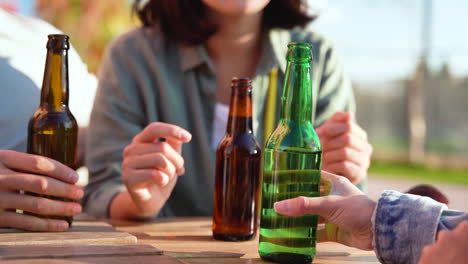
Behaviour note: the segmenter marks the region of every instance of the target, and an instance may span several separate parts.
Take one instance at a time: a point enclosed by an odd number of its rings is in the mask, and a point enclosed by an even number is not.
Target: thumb
[[[321,216],[327,219],[331,211],[333,211],[334,203],[330,200],[335,200],[335,198],[331,196],[321,197],[305,197],[301,196],[296,198],[280,201],[274,204],[274,208],[276,212],[286,216],[301,216],[307,214],[312,214]]]
[[[354,116],[355,116],[354,112],[336,112],[327,122],[339,123],[344,122],[350,122],[354,120]]]
[[[315,128],[315,131],[320,140],[321,141],[325,140],[326,130],[326,124],[324,124],[319,127]]]

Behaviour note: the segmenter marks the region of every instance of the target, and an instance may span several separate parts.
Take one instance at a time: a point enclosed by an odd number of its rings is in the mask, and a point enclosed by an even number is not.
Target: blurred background
[[[468,206],[463,202],[468,196],[468,86],[468,34],[466,34],[468,2],[464,0],[309,0],[311,11],[319,14],[319,18],[310,26],[334,41],[346,68],[354,83],[358,109],[357,114],[358,121],[367,131],[375,150],[370,171],[369,192],[376,197],[382,189],[395,189],[403,191],[418,183],[429,183],[444,189],[456,208],[468,210]],[[116,36],[138,25],[137,18],[131,15],[131,0],[0,0],[2,7],[26,15],[40,17],[71,36],[72,42],[91,72],[97,72],[106,44]]]

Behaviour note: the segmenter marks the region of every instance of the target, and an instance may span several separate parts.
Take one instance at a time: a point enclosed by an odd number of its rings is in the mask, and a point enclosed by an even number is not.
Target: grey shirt
[[[158,121],[174,124],[184,128],[192,133],[192,141],[184,146],[182,155],[185,161],[186,174],[179,178],[171,196],[158,216],[195,216],[212,214],[215,162],[215,154],[210,145],[216,98],[216,72],[204,46],[184,46],[167,39],[157,27],[141,27],[127,33],[112,42],[107,49],[99,75],[99,85],[90,122],[87,152],[87,165],[90,171],[90,181],[85,190],[84,207],[87,213],[100,217],[108,217],[110,201],[119,193],[125,190],[121,177],[122,151],[142,129],[152,122]],[[273,29],[265,32],[261,57],[252,85],[253,115],[254,131],[259,142],[263,141],[264,109],[269,79],[268,75],[272,68],[278,67],[277,95],[278,105],[281,96],[286,64],[285,56],[288,42],[310,42],[313,46],[313,100],[315,125],[319,125],[329,118],[337,111],[354,111],[354,98],[349,79],[345,75],[331,43],[319,35],[305,30],[288,30]]]

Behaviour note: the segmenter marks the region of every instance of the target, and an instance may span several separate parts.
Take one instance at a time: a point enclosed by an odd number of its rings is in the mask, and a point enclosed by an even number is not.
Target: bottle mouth
[[[288,44],[288,48],[297,47],[301,48],[305,48],[312,49],[312,45],[310,43],[298,42],[291,42]]]
[[[288,44],[288,47],[287,60],[290,61],[303,63],[301,62],[310,62],[312,59],[312,45],[309,43],[292,42]]]
[[[49,34],[48,37],[48,39],[54,39],[63,40],[67,40],[67,41],[69,40],[69,36],[64,34]]]
[[[231,86],[234,88],[235,87],[251,87],[251,82],[253,81],[249,78],[244,77],[244,78],[233,77],[231,82]]]
[[[69,48],[69,36],[64,34],[52,34],[48,35],[47,49],[56,50],[64,50],[62,49],[68,50]]]

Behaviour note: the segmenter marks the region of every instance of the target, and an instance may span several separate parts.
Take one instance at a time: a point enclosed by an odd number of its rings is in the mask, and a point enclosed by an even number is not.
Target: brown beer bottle
[[[259,185],[261,173],[261,149],[253,134],[252,121],[252,107],[251,96],[252,88],[250,79],[246,78],[239,79],[232,78],[232,90],[228,121],[226,134],[220,142],[216,152],[216,171],[214,201],[214,214],[212,230],[214,239],[233,241],[242,241],[252,239],[257,229],[257,209],[259,197]]]
[[[33,154],[49,157],[62,163],[76,170],[77,152],[77,145],[78,125],[68,106],[69,97],[68,76],[68,60],[69,38],[67,35],[57,35],[48,35],[47,50],[47,54],[41,96],[40,106],[29,121],[27,152]],[[71,225],[73,218],[69,216],[58,216],[42,215],[41,217],[67,220],[66,221]],[[45,195],[40,195],[46,198],[65,201],[71,201],[68,199]],[[38,195],[33,193],[27,192],[28,195]]]

